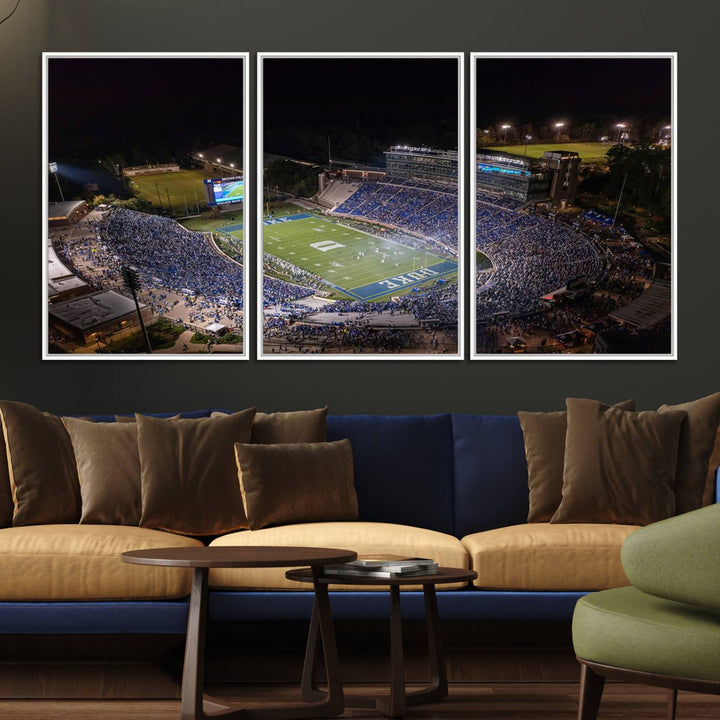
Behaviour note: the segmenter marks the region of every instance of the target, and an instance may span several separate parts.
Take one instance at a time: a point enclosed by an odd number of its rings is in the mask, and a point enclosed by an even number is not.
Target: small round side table
[[[457,568],[439,567],[436,574],[388,578],[338,575],[319,577],[314,569],[299,569],[285,572],[288,579],[326,587],[331,584],[358,586],[390,586],[390,661],[391,671],[389,696],[376,698],[363,696],[345,695],[345,704],[349,707],[373,707],[388,717],[404,717],[407,706],[430,702],[446,697],[448,692],[446,668],[440,636],[438,608],[435,588],[438,584],[468,582],[478,577],[476,572]],[[431,682],[426,688],[408,693],[405,688],[400,593],[401,586],[423,586]],[[328,694],[319,690],[315,678],[315,671],[320,649],[318,641],[321,630],[321,609],[316,601],[313,610],[302,682],[302,695],[305,700],[317,701]]]
[[[168,566],[194,569],[186,642],[181,697],[181,720],[206,720],[221,717],[231,720],[296,720],[333,717],[342,713],[345,707],[331,610],[326,583],[321,582],[322,565],[347,562],[356,559],[357,554],[349,550],[301,547],[225,547],[165,548],[124,552],[120,558],[125,562],[143,565]],[[236,704],[220,703],[203,697],[208,583],[209,568],[297,567],[309,566],[307,582],[313,582],[315,593],[313,620],[316,647],[318,632],[321,638],[329,690],[318,701],[256,709],[244,709]]]

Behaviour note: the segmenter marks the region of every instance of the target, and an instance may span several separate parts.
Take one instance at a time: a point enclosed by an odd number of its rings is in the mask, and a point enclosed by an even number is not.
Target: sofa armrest
[[[621,552],[622,566],[631,584],[642,591],[655,596],[720,610],[720,512],[720,503],[710,506],[649,525],[634,532],[624,541]]]

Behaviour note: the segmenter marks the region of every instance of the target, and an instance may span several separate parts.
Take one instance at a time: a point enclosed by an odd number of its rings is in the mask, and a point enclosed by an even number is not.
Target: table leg
[[[448,692],[447,676],[443,650],[440,633],[440,626],[436,592],[434,583],[423,585],[426,619],[429,662],[431,681],[427,688],[407,694],[406,701],[410,705],[442,699],[447,696]]]
[[[222,717],[226,720],[310,720],[314,718],[328,718],[343,714],[344,701],[335,636],[327,585],[315,582],[315,601],[310,636],[315,644],[312,657],[316,657],[318,636],[322,643],[328,686],[327,694],[316,690],[312,698],[321,701],[256,708],[242,708],[239,704],[213,700],[203,697],[205,646],[208,588],[208,568],[195,568],[194,572],[189,612],[181,695],[181,720],[209,720]],[[303,696],[305,695],[306,673],[309,665],[307,657],[303,674]],[[316,581],[321,575],[321,569],[313,570]]]
[[[196,720],[204,717],[203,706],[204,668],[207,604],[208,580],[208,568],[196,567],[194,571],[189,612],[182,683],[181,702],[181,720]]]
[[[406,701],[404,674],[404,661],[400,591],[398,585],[391,585],[390,590],[390,691],[389,698],[379,698],[376,703],[377,709],[388,717],[401,717],[405,715]]]
[[[320,635],[317,599],[314,599],[303,668],[301,687],[301,694],[303,699],[308,702],[317,701],[325,697],[326,693],[320,690],[317,683],[316,670],[321,657],[320,646]]]
[[[345,697],[346,705],[350,707],[374,707],[384,715],[390,717],[403,717],[407,706],[430,702],[444,698],[448,693],[447,675],[440,633],[439,617],[435,584],[431,583],[423,585],[430,673],[432,682],[424,688],[410,693],[405,691],[400,594],[398,586],[391,586],[390,591],[391,675],[389,697],[373,699],[365,696],[349,695]]]

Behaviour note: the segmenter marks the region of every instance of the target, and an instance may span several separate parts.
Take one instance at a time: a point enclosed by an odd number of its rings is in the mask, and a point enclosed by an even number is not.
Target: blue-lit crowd
[[[458,238],[458,199],[456,186],[419,180],[385,178],[381,181],[365,181],[357,191],[334,209],[334,213],[341,216],[364,218],[370,221],[404,229],[441,242],[457,254]]]
[[[107,215],[102,224],[100,234],[107,248],[118,256],[121,261],[134,267],[146,281],[148,285],[159,286],[177,293],[201,295],[209,300],[233,306],[242,306],[243,294],[243,268],[216,250],[205,233],[190,231],[170,218],[147,214],[125,209],[114,209]]]
[[[480,321],[491,318],[497,313],[504,312],[514,315],[537,311],[542,296],[559,289],[575,279],[584,278],[589,282],[597,281],[606,271],[606,260],[593,241],[581,232],[561,222],[545,217],[515,210],[497,204],[497,198],[478,191],[476,217],[476,247],[491,260],[494,268],[489,278],[483,277],[485,284],[479,288],[477,296],[477,316]]]

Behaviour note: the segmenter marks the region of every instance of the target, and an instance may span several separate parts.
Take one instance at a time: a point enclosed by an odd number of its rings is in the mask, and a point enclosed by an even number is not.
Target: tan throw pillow
[[[234,451],[235,442],[249,443],[255,409],[251,408],[225,417],[192,419],[160,419],[137,415],[138,443],[141,467],[141,489],[142,501],[141,526],[187,535],[216,535],[247,527],[238,480]]]
[[[549,522],[560,504],[562,497],[565,439],[567,428],[567,411],[545,412],[531,412],[519,411],[517,414],[520,421],[524,438],[525,451],[528,468],[529,507],[528,522]],[[619,402],[614,407],[631,411],[635,410],[635,399]]]
[[[0,401],[0,414],[6,446],[8,468],[14,508],[13,526],[61,523],[78,523],[81,505],[79,485],[72,445],[61,419],[23,403],[10,401]]]
[[[257,412],[252,426],[251,443],[264,444],[293,443],[306,443],[325,442],[327,438],[326,430],[328,407],[313,410],[267,413]],[[227,414],[216,410],[210,417],[220,417]]]
[[[687,416],[685,411],[652,412],[631,412],[607,406],[593,400],[567,398],[566,403],[568,412],[562,495],[562,502],[550,522],[557,523],[609,523],[644,525],[672,516],[675,511],[674,486],[678,460],[679,439],[682,425]]]
[[[83,420],[65,417],[63,421],[72,441],[80,485],[82,508],[80,522],[84,524],[101,524],[138,526],[140,518],[141,501],[140,464],[138,446],[138,432],[136,423],[91,423]]]
[[[687,418],[683,425],[680,436],[677,475],[675,489],[678,515],[702,507],[709,464],[720,421],[720,392],[709,396],[693,401],[672,406],[663,404],[657,411],[661,413],[676,411],[686,411]]]
[[[358,520],[358,505],[354,482],[353,458],[350,440],[345,439],[335,442],[262,445],[250,444],[235,444],[235,452],[244,508],[250,530],[255,530],[272,525],[313,522]]]

